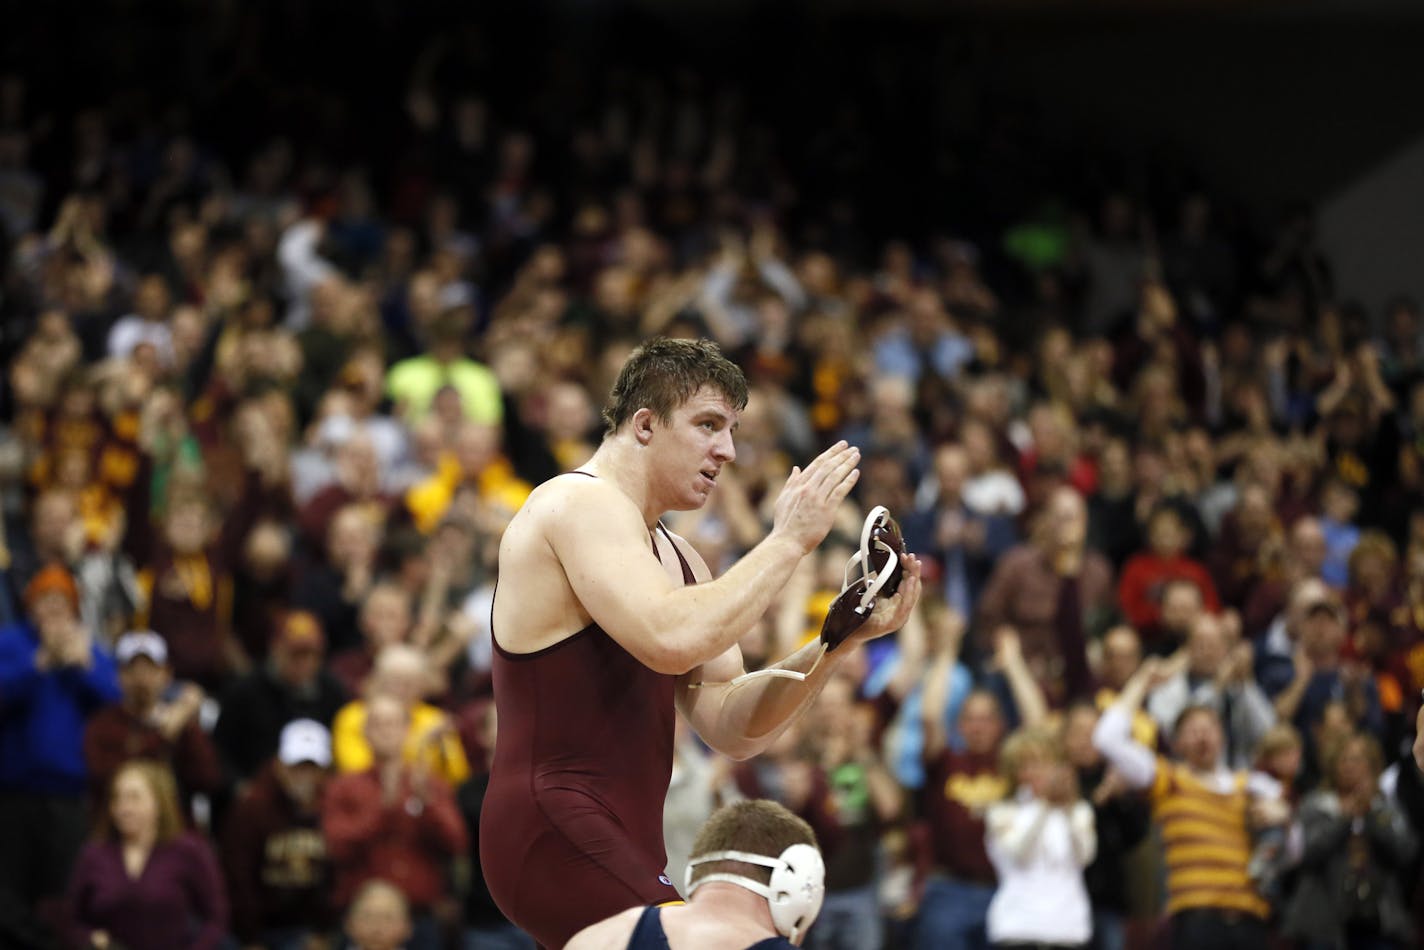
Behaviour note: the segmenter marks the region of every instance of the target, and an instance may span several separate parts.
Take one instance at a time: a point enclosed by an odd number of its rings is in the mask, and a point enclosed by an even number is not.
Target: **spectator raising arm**
[[[1146,788],[1153,782],[1157,771],[1157,758],[1154,752],[1134,740],[1131,733],[1132,718],[1149,691],[1174,676],[1181,661],[1149,657],[1125,686],[1117,701],[1105,711],[1094,730],[1093,743],[1131,788]]]
[[[1006,625],[999,628],[995,633],[996,662],[1008,682],[1022,725],[1031,728],[1042,724],[1047,715],[1048,709],[1043,692],[1028,666],[1023,655],[1018,633],[1013,627]]]

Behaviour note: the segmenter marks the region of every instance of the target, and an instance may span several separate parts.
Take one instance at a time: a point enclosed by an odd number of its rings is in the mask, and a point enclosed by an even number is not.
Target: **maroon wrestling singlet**
[[[546,947],[560,947],[586,926],[633,906],[679,900],[679,895],[664,874],[666,856],[662,832],[663,805],[672,769],[675,714],[673,675],[655,673],[633,657],[595,624],[554,645],[531,654],[510,654],[494,642],[493,677],[499,728],[489,785],[480,820],[480,858],[491,895],[505,915]],[[674,544],[686,584],[694,583],[691,569]]]

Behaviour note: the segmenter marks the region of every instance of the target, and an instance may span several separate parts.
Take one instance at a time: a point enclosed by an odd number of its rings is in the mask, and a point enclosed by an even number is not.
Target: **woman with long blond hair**
[[[96,835],[80,855],[71,880],[68,903],[77,946],[134,950],[204,950],[221,946],[226,938],[228,907],[218,865],[206,840],[185,830],[173,775],[166,765],[150,760],[134,760],[123,765],[113,778],[107,809],[100,815]]]

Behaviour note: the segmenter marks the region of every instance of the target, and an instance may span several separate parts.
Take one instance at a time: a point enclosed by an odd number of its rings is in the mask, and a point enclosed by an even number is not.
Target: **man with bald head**
[[[333,723],[333,758],[337,771],[343,773],[359,772],[370,767],[377,754],[371,739],[369,721],[375,698],[390,698],[400,702],[408,720],[402,754],[407,762],[443,779],[453,788],[469,778],[470,767],[449,715],[437,707],[423,701],[432,684],[432,673],[428,659],[420,649],[408,644],[397,643],[385,646],[377,656],[367,684],[368,698],[350,702],[338,712]]]
[[[1275,709],[1253,678],[1252,652],[1249,643],[1233,642],[1221,619],[1211,614],[1202,614],[1195,622],[1186,640],[1186,667],[1152,691],[1147,700],[1147,708],[1162,730],[1171,733],[1183,711],[1190,707],[1203,707],[1215,711],[1222,726],[1226,764],[1234,770],[1250,767],[1257,742],[1276,721]]]
[[[519,478],[503,451],[503,435],[499,425],[467,420],[456,429],[450,450],[441,457],[435,473],[409,490],[405,497],[405,504],[418,528],[427,533],[435,529],[449,510],[458,491],[464,486],[471,487],[483,502],[509,516],[519,509],[530,494],[532,487]]]

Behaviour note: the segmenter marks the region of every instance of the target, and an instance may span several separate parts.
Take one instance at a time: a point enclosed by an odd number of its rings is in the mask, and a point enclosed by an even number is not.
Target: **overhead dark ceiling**
[[[1123,167],[1154,150],[1179,152],[1214,181],[1259,203],[1323,199],[1424,131],[1424,0],[1150,0],[1079,0],[531,0],[518,4],[453,4],[424,0],[289,0],[285,3],[194,4],[185,0],[60,0],[37,5],[0,0],[0,70],[19,68],[65,112],[128,84],[191,91],[207,130],[220,132],[228,114],[204,105],[230,102],[235,74],[255,82],[264,119],[279,95],[295,101],[311,86],[329,87],[362,116],[398,115],[409,66],[432,35],[456,35],[472,21],[493,67],[481,78],[517,90],[523,70],[545,68],[563,56],[585,84],[602,70],[627,61],[651,70],[700,69],[745,83],[750,94],[795,102],[811,127],[830,123],[852,95],[886,143],[877,159],[938,148],[947,136],[984,128],[984,111],[1028,102],[1028,121],[1051,125],[1059,139],[1106,151]]]
[[[929,36],[942,41],[932,55],[952,61],[936,65],[943,87],[925,95],[945,94],[943,86],[959,83],[1029,99],[1071,133],[1076,125],[1093,140],[1110,142],[1124,153],[1164,147],[1188,152],[1215,178],[1262,201],[1321,200],[1424,132],[1424,1],[1418,0],[1155,0],[1148,11],[1140,0],[820,0],[792,7],[810,24],[862,23],[879,42],[894,28],[903,31],[908,47],[923,50]],[[633,0],[649,16],[670,24],[747,19],[767,9],[756,0],[691,0],[673,5],[657,0]]]

